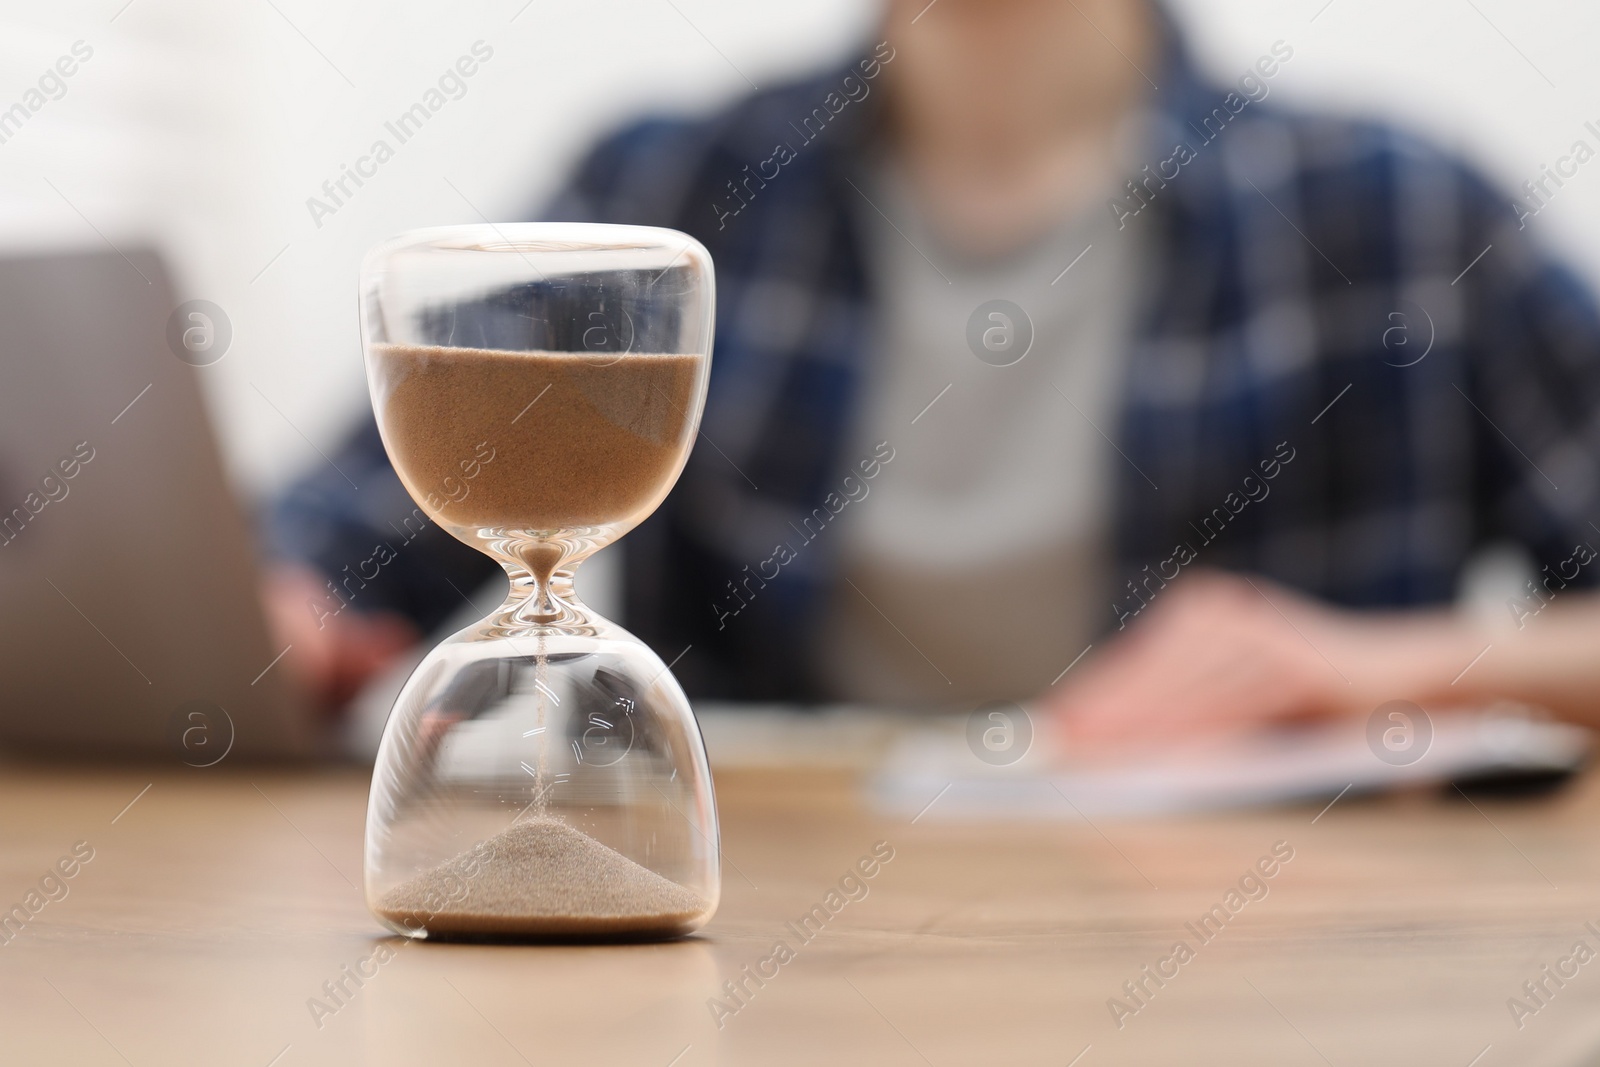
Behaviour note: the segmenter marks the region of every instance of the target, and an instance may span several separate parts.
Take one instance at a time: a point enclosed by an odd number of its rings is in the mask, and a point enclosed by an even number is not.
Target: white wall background
[[[203,372],[231,468],[247,496],[268,494],[331,447],[365,397],[355,323],[355,272],[364,249],[388,235],[417,226],[517,217],[547,193],[582,146],[601,129],[644,108],[699,109],[839,54],[867,30],[877,8],[871,3],[750,4],[724,0],[495,0],[450,6],[415,0],[131,0],[70,0],[28,6],[9,0],[0,11],[0,110],[10,105],[77,39],[96,49],[60,99],[49,103],[0,149],[0,247],[78,246],[155,244],[167,252],[181,297],[211,299],[229,312],[236,336],[228,356]],[[1278,98],[1381,115],[1408,124],[1480,161],[1510,190],[1566,151],[1587,118],[1600,120],[1600,69],[1586,55],[1600,34],[1600,9],[1572,0],[1173,0],[1209,67],[1231,81],[1280,37],[1294,45],[1296,55],[1272,84]],[[480,38],[495,50],[461,99],[449,104],[335,215],[317,229],[304,204]],[[1581,170],[1533,225],[1600,283],[1600,170]]]

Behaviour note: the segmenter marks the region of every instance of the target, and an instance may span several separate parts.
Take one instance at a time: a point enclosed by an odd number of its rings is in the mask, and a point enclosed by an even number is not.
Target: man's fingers
[[[1090,746],[1142,741],[1148,744],[1202,733],[1231,731],[1326,711],[1330,671],[1305,645],[1305,631],[1315,630],[1320,618],[1303,600],[1285,595],[1275,586],[1252,588],[1241,579],[1212,575],[1175,594],[1105,652],[1056,701],[1067,737]]]

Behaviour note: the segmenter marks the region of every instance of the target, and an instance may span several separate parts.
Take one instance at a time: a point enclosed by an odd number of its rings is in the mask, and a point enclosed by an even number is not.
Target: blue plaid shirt
[[[1104,621],[1121,627],[1173,577],[1194,564],[1259,573],[1341,605],[1392,608],[1447,601],[1470,552],[1489,541],[1515,540],[1564,585],[1593,585],[1595,568],[1573,564],[1578,545],[1600,545],[1600,319],[1584,285],[1522,232],[1512,202],[1461,162],[1387,126],[1287,111],[1202,81],[1169,27],[1148,166],[1108,208],[1129,228],[1144,227],[1151,274],[1126,359],[1116,443],[1115,572]],[[848,70],[757,94],[706,120],[645,120],[594,148],[545,217],[673,226],[702,240],[717,263],[719,298],[716,345],[702,440],[661,511],[626,538],[626,624],[668,660],[692,645],[674,669],[691,694],[755,700],[819,698],[813,639],[836,574],[833,538],[818,537],[736,617],[718,625],[731,586],[783,544],[838,484],[861,392],[875,305],[858,226],[863,202],[851,180],[878,128],[877,96],[821,111]],[[289,492],[272,519],[278,550],[344,576],[384,542],[396,551],[351,606],[395,608],[430,627],[495,567],[433,528],[421,532],[370,421],[334,460],[360,491],[331,469],[314,473]]]

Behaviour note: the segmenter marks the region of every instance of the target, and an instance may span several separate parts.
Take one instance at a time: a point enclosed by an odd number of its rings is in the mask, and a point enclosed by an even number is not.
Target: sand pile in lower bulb
[[[554,819],[536,819],[512,825],[486,842],[395,887],[382,900],[377,912],[389,921],[411,929],[422,927],[433,936],[474,935],[581,937],[586,936],[666,937],[684,933],[708,905],[700,896],[646,868],[591,837]],[[479,868],[467,882],[466,895],[437,911],[430,907],[460,888],[462,865],[476,858]]]

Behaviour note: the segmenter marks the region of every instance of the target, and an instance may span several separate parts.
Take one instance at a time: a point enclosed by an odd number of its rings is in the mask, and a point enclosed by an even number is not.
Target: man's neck
[[[953,245],[975,255],[997,254],[1016,247],[1082,207],[1116,177],[1116,141],[1129,115],[1152,88],[1143,72],[1154,67],[1155,31],[1153,16],[1141,0],[1105,0],[1072,5],[1040,4],[1006,0],[991,11],[1005,11],[976,33],[953,17],[943,26],[931,14],[916,25],[888,26],[899,57],[889,69],[889,131],[892,156],[936,230]]]

